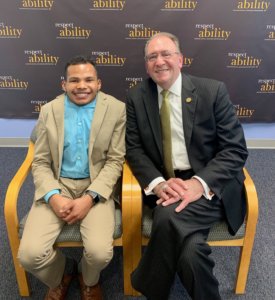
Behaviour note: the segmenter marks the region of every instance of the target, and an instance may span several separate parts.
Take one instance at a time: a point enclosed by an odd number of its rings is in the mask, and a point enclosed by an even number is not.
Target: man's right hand
[[[48,202],[51,207],[57,216],[61,218],[62,219],[66,218],[70,213],[71,211],[70,209],[66,211],[63,211],[63,207],[68,204],[73,200],[63,196],[59,194],[55,194],[50,197],[49,202]]]

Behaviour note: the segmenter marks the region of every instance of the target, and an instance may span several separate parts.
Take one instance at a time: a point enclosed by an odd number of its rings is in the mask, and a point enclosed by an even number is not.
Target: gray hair
[[[148,39],[145,45],[144,50],[144,55],[148,54],[147,53],[147,49],[150,42],[155,38],[160,36],[164,36],[167,37],[173,41],[176,46],[179,53],[182,53],[179,40],[174,34],[166,32],[158,32]]]

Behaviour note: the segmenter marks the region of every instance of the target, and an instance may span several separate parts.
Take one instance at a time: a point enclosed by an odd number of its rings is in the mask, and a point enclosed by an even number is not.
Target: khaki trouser
[[[49,287],[53,288],[59,285],[63,276],[65,265],[65,258],[60,249],[52,247],[64,224],[64,222],[56,215],[48,204],[42,201],[35,201],[32,206],[26,222],[18,253],[18,259],[24,268],[38,278]],[[101,199],[96,205],[92,207],[87,215],[80,223],[80,230],[82,237],[84,249],[81,261],[81,267],[85,284],[89,286],[93,286],[98,282],[101,270],[105,268],[113,257],[113,235],[115,223],[115,212],[114,201]],[[75,180],[61,177],[60,182],[62,189],[61,194],[72,199],[80,197],[86,190],[90,183],[90,179]]]

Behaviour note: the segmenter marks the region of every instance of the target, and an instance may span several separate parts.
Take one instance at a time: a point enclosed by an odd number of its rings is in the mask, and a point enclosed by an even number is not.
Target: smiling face
[[[176,80],[180,73],[183,63],[183,57],[178,48],[172,39],[167,36],[163,35],[156,35],[147,45],[145,54],[146,60],[146,66],[147,72],[154,82],[160,86],[164,89],[168,90]]]
[[[101,81],[97,77],[97,73],[95,68],[92,64],[88,63],[79,64],[73,65],[68,66],[66,73],[66,80],[62,84],[63,89],[67,94],[70,100],[77,105],[81,106],[89,103],[94,100],[97,94],[101,87]]]

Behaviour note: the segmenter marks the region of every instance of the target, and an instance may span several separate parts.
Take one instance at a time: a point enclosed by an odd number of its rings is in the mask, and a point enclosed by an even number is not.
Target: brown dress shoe
[[[97,284],[93,286],[86,286],[83,280],[82,274],[79,274],[78,276],[79,280],[81,296],[81,300],[103,300],[101,288],[99,284]]]
[[[47,293],[45,297],[45,300],[64,300],[67,294],[69,286],[74,276],[73,274],[71,275],[63,275],[63,277],[61,283],[55,288],[50,288]]]

